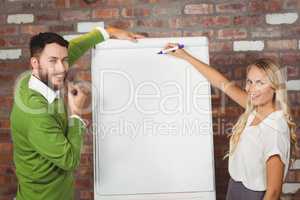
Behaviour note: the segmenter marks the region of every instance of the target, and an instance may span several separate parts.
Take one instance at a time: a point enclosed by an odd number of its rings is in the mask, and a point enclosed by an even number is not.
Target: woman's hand
[[[189,54],[183,49],[179,49],[166,53],[168,54],[178,58],[186,60],[191,55]],[[176,47],[180,44],[172,43],[168,43],[164,48],[164,50]]]

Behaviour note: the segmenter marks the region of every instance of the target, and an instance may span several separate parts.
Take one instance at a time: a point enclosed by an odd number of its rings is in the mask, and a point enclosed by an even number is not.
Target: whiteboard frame
[[[101,195],[97,193],[98,185],[96,181],[97,173],[97,164],[98,162],[96,153],[98,144],[97,145],[98,137],[97,128],[94,129],[95,126],[93,126],[93,154],[94,186],[94,199],[97,200],[176,200],[216,200],[215,168],[214,159],[214,154],[213,135],[211,135],[211,147],[213,174],[213,191],[190,192],[172,193],[150,194],[111,195]],[[107,41],[101,43],[97,45],[95,49],[92,50],[92,60],[91,64],[92,80],[92,84],[96,80],[95,77],[96,71],[93,66],[95,66],[94,59],[95,51],[101,49],[105,50],[110,49],[129,49],[142,48],[161,47],[167,41],[173,43],[181,43],[187,46],[192,47],[206,46],[208,49],[208,41],[207,37],[183,37],[179,38],[174,37],[170,38],[153,38],[139,39],[139,43],[133,43],[129,41],[111,39]],[[92,105],[92,111],[97,110],[96,99],[99,99],[97,95],[96,91],[91,91],[93,92]],[[97,123],[99,115],[94,112],[92,114],[92,120],[93,124]],[[210,98],[209,101],[210,110],[212,109],[211,100]],[[209,92],[211,95],[211,90],[209,86]],[[211,119],[211,125],[213,125],[212,122],[212,116]],[[208,61],[209,59],[209,51],[208,54]]]

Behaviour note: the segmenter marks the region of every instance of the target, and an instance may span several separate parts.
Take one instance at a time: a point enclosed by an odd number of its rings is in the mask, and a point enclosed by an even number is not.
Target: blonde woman
[[[248,66],[247,71],[246,88],[244,90],[231,82],[217,70],[202,62],[191,55],[182,48],[177,50],[169,53],[169,54],[186,61],[192,65],[214,86],[220,89],[246,110],[240,117],[234,127],[230,137],[229,164],[229,171],[230,177],[226,198],[228,200],[276,200],[280,198],[283,182],[288,171],[290,158],[295,156],[296,140],[295,130],[296,126],[292,119],[287,102],[287,94],[285,82],[281,74],[279,66],[273,61],[269,59],[260,59]],[[171,44],[166,45],[166,49],[173,48],[179,44]]]

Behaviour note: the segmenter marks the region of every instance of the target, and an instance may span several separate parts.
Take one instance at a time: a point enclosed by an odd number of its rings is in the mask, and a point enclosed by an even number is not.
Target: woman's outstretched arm
[[[245,108],[246,107],[247,99],[247,95],[246,91],[243,90],[233,82],[229,80],[222,74],[219,71],[203,62],[194,57],[184,50],[183,49],[179,49],[174,52],[169,52],[168,54],[172,55],[178,58],[185,60],[195,67],[213,86],[218,88],[224,92],[226,94],[232,99],[240,105]],[[166,49],[171,48],[177,46],[177,44],[173,44],[169,43],[165,48]]]

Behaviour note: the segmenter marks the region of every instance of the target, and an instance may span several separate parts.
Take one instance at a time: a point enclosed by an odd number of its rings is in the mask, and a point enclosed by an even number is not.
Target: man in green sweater
[[[73,200],[74,187],[73,173],[79,164],[82,141],[85,130],[85,124],[80,115],[86,100],[86,95],[78,85],[70,84],[68,91],[68,97],[69,111],[65,107],[64,99],[59,92],[64,86],[67,70],[82,55],[89,49],[110,37],[120,39],[126,39],[134,41],[142,36],[111,27],[106,29],[100,27],[84,35],[78,37],[68,42],[58,35],[54,33],[41,33],[32,37],[30,44],[30,50],[31,54],[30,63],[32,68],[31,72],[24,75],[18,80],[15,90],[14,103],[11,115],[11,126],[14,149],[14,160],[18,182],[17,200]],[[72,90],[77,91],[72,94]]]

